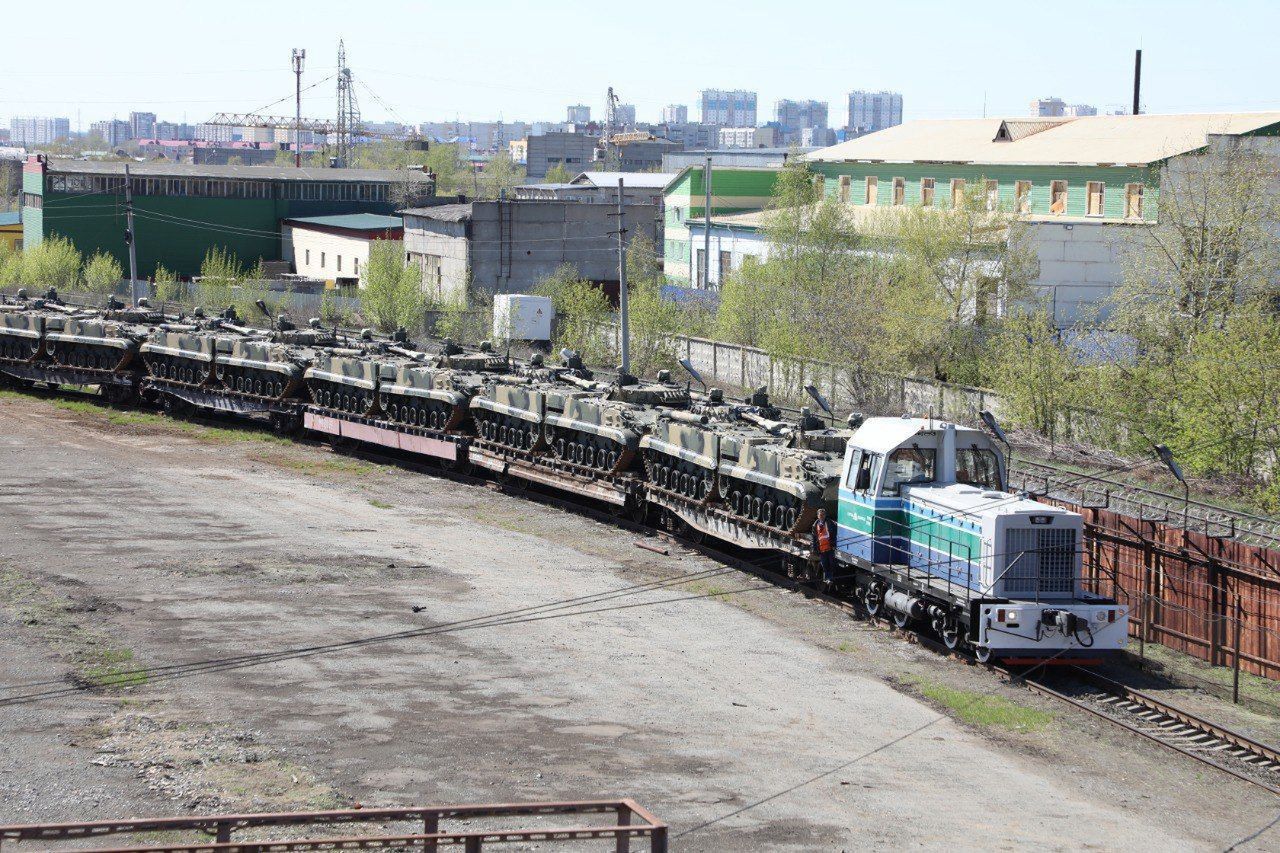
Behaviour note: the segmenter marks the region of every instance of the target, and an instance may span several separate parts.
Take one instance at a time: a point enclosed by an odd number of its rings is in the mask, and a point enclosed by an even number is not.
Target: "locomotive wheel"
[[[980,663],[985,664],[989,662],[993,653],[990,648],[985,646],[974,646],[974,653],[976,660]]]
[[[892,614],[892,618],[895,625],[900,629],[905,628],[910,621],[910,617],[906,614],[895,610]]]
[[[870,587],[866,589],[864,596],[864,604],[868,613],[873,619],[878,616],[882,608],[882,599],[880,591],[874,587]]]
[[[955,630],[945,631],[940,632],[943,643],[948,650],[955,651],[961,646],[962,642],[959,631]]]

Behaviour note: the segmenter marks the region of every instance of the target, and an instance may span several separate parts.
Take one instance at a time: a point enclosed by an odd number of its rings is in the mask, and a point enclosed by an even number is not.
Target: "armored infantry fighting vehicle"
[[[508,372],[510,368],[509,358],[493,352],[489,342],[482,342],[478,352],[465,352],[446,338],[439,356],[431,357],[418,352],[417,359],[379,362],[379,406],[386,419],[396,423],[451,432],[461,431],[471,419],[470,400],[481,391],[490,377]]]

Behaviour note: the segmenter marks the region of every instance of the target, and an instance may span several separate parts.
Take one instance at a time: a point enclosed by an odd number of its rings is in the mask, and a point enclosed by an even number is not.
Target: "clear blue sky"
[[[779,97],[829,100],[833,127],[845,123],[848,90],[889,88],[903,93],[906,119],[981,116],[985,97],[989,115],[1024,114],[1032,98],[1052,95],[1105,108],[1130,104],[1133,49],[1144,48],[1143,101],[1147,112],[1280,111],[1280,4],[1277,0],[1129,2],[863,2],[812,0],[792,5],[774,2],[635,2],[622,5],[598,2],[394,2],[240,0],[152,6],[63,0],[46,10],[37,5],[4,17],[7,31],[0,54],[0,115],[63,115],[82,124],[139,109],[154,111],[163,119],[199,122],[217,111],[253,111],[284,97],[271,111],[292,113],[289,49],[304,46],[309,53],[304,86],[334,73],[337,40],[345,39],[363,113],[370,120],[492,119],[563,120],[565,105],[583,101],[601,116],[606,86],[613,85],[624,103],[636,103],[640,120],[656,120],[664,103],[686,103],[695,120],[697,91],[708,86],[757,90],[763,122]],[[304,115],[333,117],[332,81],[304,93]],[[382,107],[365,84],[395,111]]]

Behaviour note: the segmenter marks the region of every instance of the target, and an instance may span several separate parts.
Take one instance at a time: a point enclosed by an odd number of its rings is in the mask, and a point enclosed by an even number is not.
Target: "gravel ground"
[[[92,684],[139,665],[159,666],[418,631],[418,635],[174,678],[156,675],[120,690],[82,691],[0,709],[0,819],[7,822],[173,813],[445,802],[633,796],[673,826],[673,850],[835,850],[871,847],[1221,849],[1272,821],[1278,804],[1259,791],[996,680],[991,673],[945,660],[812,601],[733,572],[687,578],[717,566],[689,553],[647,553],[620,530],[484,488],[338,456],[323,448],[185,427],[5,394],[0,404],[0,684]],[[595,594],[617,594],[610,600],[494,620],[492,616]],[[1274,829],[1240,849],[1265,849],[1280,842]],[[633,589],[661,578],[686,581],[660,589]]]

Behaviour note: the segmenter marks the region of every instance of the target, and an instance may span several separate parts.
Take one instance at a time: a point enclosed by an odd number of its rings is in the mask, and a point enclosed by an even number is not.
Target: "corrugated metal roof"
[[[472,214],[472,203],[458,203],[427,207],[406,209],[398,212],[405,216],[414,216],[441,221],[461,222],[470,221]]]
[[[403,228],[403,221],[401,217],[366,213],[355,214],[294,218],[285,220],[290,223],[304,225],[312,225],[353,230],[391,230]]]
[[[300,168],[272,166],[226,165],[200,165],[154,161],[128,163],[133,177],[212,178],[236,178],[252,180],[268,180],[334,182],[405,182],[424,182],[429,180],[423,171],[409,170]],[[53,158],[48,163],[48,173],[62,174],[123,175],[125,161],[96,161],[61,159]]]
[[[616,188],[619,179],[623,179],[624,187],[662,189],[677,173],[647,172],[631,172],[609,171],[607,172],[583,172],[576,176],[571,183],[575,185],[590,185],[599,187],[604,186]]]
[[[1280,112],[1164,115],[1095,116],[1051,120],[1052,126],[1042,129],[1034,118],[1009,119],[1011,141],[995,141],[1004,119],[920,120],[899,125],[804,155],[807,160],[815,162],[866,161],[901,162],[953,162],[1000,165],[1115,164],[1148,164],[1203,147],[1209,134],[1241,134],[1280,124]]]

